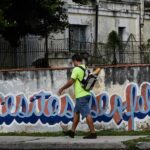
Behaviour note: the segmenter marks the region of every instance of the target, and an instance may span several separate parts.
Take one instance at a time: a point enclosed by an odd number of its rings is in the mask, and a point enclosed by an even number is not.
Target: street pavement
[[[77,135],[74,139],[67,137],[34,137],[6,136],[0,136],[0,150],[52,150],[69,149],[73,150],[77,149],[81,150],[84,149],[89,150],[87,149],[100,150],[123,150],[128,148],[121,142],[135,139],[136,139],[143,136],[100,136],[96,139],[84,139],[81,137],[77,137]]]

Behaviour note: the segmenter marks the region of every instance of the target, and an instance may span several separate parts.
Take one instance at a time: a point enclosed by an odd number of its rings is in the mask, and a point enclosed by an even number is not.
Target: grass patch
[[[142,135],[150,136],[150,131],[121,131],[105,130],[101,130],[103,131],[98,131],[97,134],[99,136],[141,136],[139,135],[143,136]],[[39,132],[35,133],[34,131],[34,133],[18,132],[11,132],[7,133],[0,133],[0,136],[34,136],[49,137],[54,137],[63,136],[63,133],[61,132],[51,132],[37,133]],[[84,132],[78,131],[76,134],[76,136],[83,136],[87,134],[88,133]]]
[[[123,144],[125,144],[128,148],[128,150],[136,150],[137,149],[136,146],[139,142],[150,142],[150,136],[146,137],[140,138],[139,139],[131,140],[123,142]]]

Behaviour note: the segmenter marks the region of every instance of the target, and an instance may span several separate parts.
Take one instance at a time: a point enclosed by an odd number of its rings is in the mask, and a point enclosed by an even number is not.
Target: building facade
[[[4,62],[9,65],[11,69],[11,65],[21,67],[29,67],[33,66],[37,67],[45,67],[46,61],[45,61],[48,57],[48,66],[59,66],[61,65],[68,66],[69,59],[72,54],[76,52],[81,52],[90,55],[88,57],[95,55],[94,59],[101,60],[95,63],[102,64],[111,64],[115,62],[123,64],[126,63],[150,63],[150,56],[149,52],[150,50],[149,46],[143,49],[141,46],[150,39],[150,34],[149,30],[150,24],[150,10],[149,8],[150,4],[150,0],[129,0],[111,1],[99,0],[97,4],[93,4],[81,5],[75,3],[71,0],[64,0],[65,4],[64,6],[66,9],[68,16],[69,28],[66,28],[63,33],[54,34],[49,36],[48,43],[48,56],[46,56],[45,40],[39,37],[30,35],[22,40],[22,46],[15,51],[18,55],[11,54],[9,48],[4,52],[8,51],[6,56],[1,55],[2,58],[0,63],[2,67]],[[116,30],[124,47],[116,49],[117,50],[107,49],[105,45],[107,42],[109,33]],[[2,43],[0,49],[4,49]],[[98,43],[98,46],[95,47],[95,43]]]
[[[143,24],[144,36],[142,40],[147,41],[150,37],[150,33],[146,31],[148,31],[150,24],[150,16],[148,12],[142,13],[140,1],[131,0],[127,0],[125,1],[123,0],[118,2],[106,1],[99,1],[98,6],[98,38],[98,42],[106,43],[107,42],[108,34],[113,30],[115,30],[119,35],[122,41],[127,41],[127,40],[130,35],[131,34],[135,36],[136,41],[140,41],[141,24]],[[95,6],[91,5],[78,5],[70,0],[66,0],[65,2],[68,13],[68,19],[70,26],[70,28],[65,31],[61,38],[71,38],[75,40],[86,42],[95,42],[95,35],[96,15],[96,11]],[[144,21],[142,22],[143,17],[144,17]],[[147,2],[145,5],[149,4]],[[60,39],[60,35],[58,35],[59,37]]]

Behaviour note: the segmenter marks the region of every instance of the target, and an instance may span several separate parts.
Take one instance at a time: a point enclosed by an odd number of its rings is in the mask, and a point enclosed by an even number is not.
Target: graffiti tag
[[[61,97],[56,96],[49,92],[43,92],[45,91],[35,94],[28,99],[26,98],[24,94],[20,94],[15,96],[11,95],[4,96],[3,94],[0,94],[0,124],[6,123],[4,124],[10,125],[14,120],[18,123],[23,123],[27,124],[28,123],[35,124],[39,120],[44,124],[48,123],[50,125],[54,125],[58,123],[62,122],[66,124],[73,120],[74,106],[74,102],[69,95],[65,95]],[[125,93],[125,100],[120,95],[115,94],[110,97],[108,93],[103,92],[103,93],[96,96],[94,93],[91,93],[90,106],[91,110],[91,114],[93,118],[94,122],[102,122],[102,121],[107,123],[113,120],[117,124],[115,125],[120,125],[123,121],[128,122],[128,130],[134,130],[135,126],[135,118],[139,119],[143,119],[147,116],[150,116],[150,83],[143,83],[139,88],[136,84],[132,83],[127,86]]]

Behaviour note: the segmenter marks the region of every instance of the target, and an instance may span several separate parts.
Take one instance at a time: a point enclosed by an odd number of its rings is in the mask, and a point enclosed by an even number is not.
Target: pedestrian
[[[74,68],[71,75],[71,79],[69,79],[65,85],[59,89],[58,93],[61,95],[62,94],[64,90],[68,88],[74,84],[74,89],[75,93],[76,103],[74,111],[74,115],[73,120],[72,129],[65,132],[63,133],[66,135],[72,138],[74,138],[75,134],[76,128],[80,120],[80,113],[84,119],[85,117],[90,130],[90,133],[86,136],[82,138],[87,139],[95,139],[97,138],[97,134],[96,134],[94,126],[92,117],[90,111],[89,105],[89,101],[91,96],[90,91],[85,90],[81,84],[81,82],[80,82],[83,78],[85,73],[81,68],[81,67],[85,69],[86,69],[86,67],[83,63],[83,59],[81,55],[77,54],[76,54],[72,57],[72,61],[75,67]],[[100,68],[96,68],[98,69],[94,69],[94,74],[98,74],[100,72]]]

